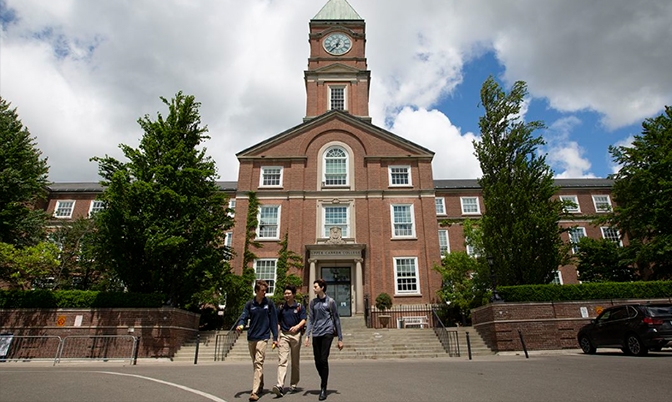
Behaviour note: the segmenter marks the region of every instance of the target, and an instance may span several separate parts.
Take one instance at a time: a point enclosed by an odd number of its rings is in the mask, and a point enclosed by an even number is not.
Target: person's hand
[[[239,325],[236,328],[236,330],[239,334],[243,329],[243,325]]]
[[[292,326],[289,331],[291,332],[289,333],[295,334],[299,331],[298,326]]]
[[[272,348],[272,349],[276,349],[274,348],[278,347],[278,341],[273,341]]]
[[[343,346],[343,341],[338,341],[338,344],[337,344],[339,351],[343,349],[344,345]]]
[[[308,347],[310,342],[310,338],[308,337],[306,337],[305,343],[305,347]]]

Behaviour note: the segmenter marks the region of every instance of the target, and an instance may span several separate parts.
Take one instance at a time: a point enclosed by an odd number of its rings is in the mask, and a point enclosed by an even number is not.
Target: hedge
[[[589,283],[574,285],[537,285],[503,286],[497,288],[499,295],[507,302],[540,302],[594,300],[615,299],[637,299],[672,298],[672,281],[652,281],[650,282],[611,282]]]
[[[82,291],[77,290],[65,291],[36,290],[32,291],[10,290],[0,290],[0,308],[6,309],[21,308],[152,308],[161,307],[165,299],[164,295],[156,293],[147,294],[137,293]]]

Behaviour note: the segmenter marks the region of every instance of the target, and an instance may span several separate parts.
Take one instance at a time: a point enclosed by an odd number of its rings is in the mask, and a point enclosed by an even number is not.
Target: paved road
[[[447,358],[415,360],[335,361],[331,363],[331,376],[327,401],[405,401],[563,401],[669,401],[672,397],[672,350],[642,358],[626,356],[619,352],[601,352],[591,357],[573,351],[560,354],[531,354],[529,360],[522,355],[494,356],[469,361],[465,358]],[[189,365],[140,362],[136,367],[117,363],[62,363],[55,368],[43,363],[0,363],[0,402],[79,401],[216,402],[247,402],[252,372],[251,363],[203,363]],[[299,392],[285,396],[282,402],[317,401],[319,380],[314,366],[307,361],[301,365],[302,379]],[[266,363],[265,392],[260,400],[266,402],[277,400],[269,391],[277,374],[275,360]]]

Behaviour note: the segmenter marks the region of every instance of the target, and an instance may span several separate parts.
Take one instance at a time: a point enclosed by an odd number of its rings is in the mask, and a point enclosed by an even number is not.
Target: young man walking
[[[277,385],[273,387],[272,392],[278,397],[284,396],[284,385],[287,372],[288,360],[291,350],[291,369],[290,392],[296,391],[297,385],[300,379],[300,354],[302,329],[306,322],[307,316],[305,307],[295,301],[296,291],[296,287],[292,285],[286,285],[283,294],[285,302],[278,311],[279,334],[278,351],[278,374]]]
[[[255,297],[246,303],[242,314],[238,322],[237,331],[241,332],[247,319],[250,318],[250,324],[247,335],[248,344],[250,355],[252,359],[254,372],[252,390],[248,401],[257,401],[263,390],[263,367],[268,340],[271,333],[273,337],[273,347],[277,347],[278,334],[277,313],[274,303],[265,296],[269,285],[264,281],[257,281],[254,288],[255,292]]]
[[[319,397],[318,399],[323,402],[327,397],[327,387],[329,371],[328,359],[334,335],[338,336],[338,346],[339,350],[343,350],[342,331],[335,301],[325,294],[327,286],[323,279],[319,279],[314,282],[313,286],[316,296],[310,303],[309,308],[310,319],[308,325],[305,346],[309,346],[311,334],[313,339],[313,351],[316,367],[321,380]]]

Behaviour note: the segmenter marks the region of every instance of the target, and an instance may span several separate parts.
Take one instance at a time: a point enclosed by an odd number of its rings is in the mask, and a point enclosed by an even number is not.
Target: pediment
[[[362,71],[358,69],[344,64],[338,63],[330,64],[326,66],[315,69],[310,71],[310,73],[315,74],[356,74]]]
[[[361,133],[375,141],[382,141],[392,145],[399,150],[403,150],[404,155],[433,159],[434,152],[395,134],[374,125],[369,122],[343,111],[334,110],[298,125],[244,150],[235,155],[240,159],[255,158],[283,144],[294,140],[311,132],[322,132],[327,131],[336,125],[343,127],[350,127],[349,131]],[[374,148],[368,156],[385,157],[376,153]],[[285,157],[300,157],[299,153]]]

